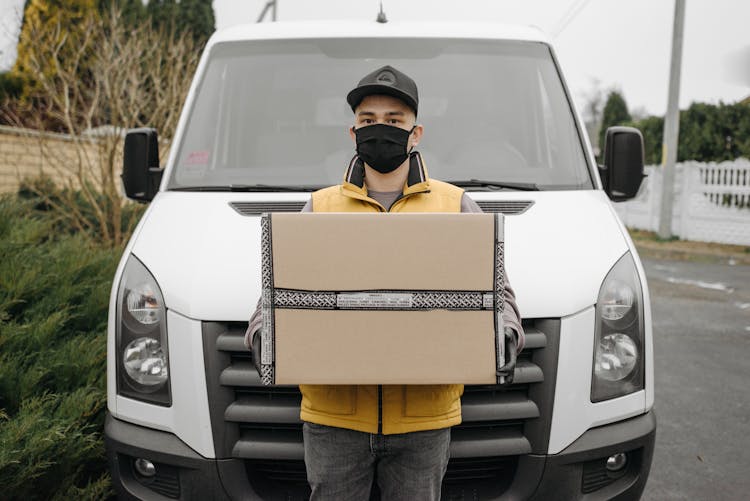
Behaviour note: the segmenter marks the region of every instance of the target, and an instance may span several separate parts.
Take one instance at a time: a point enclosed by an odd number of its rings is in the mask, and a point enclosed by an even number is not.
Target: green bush
[[[19,197],[32,203],[32,208],[44,214],[46,219],[52,224],[56,234],[62,233],[71,235],[84,233],[93,240],[102,239],[102,229],[96,215],[96,209],[80,191],[74,191],[66,187],[60,187],[50,177],[41,176],[22,180],[18,192]],[[110,235],[115,234],[115,223],[123,232],[123,242],[127,239],[145,210],[145,205],[134,203],[126,203],[121,209],[118,223],[108,217],[106,221],[107,231]],[[100,193],[94,187],[89,186],[90,191],[93,195],[97,207],[107,214],[114,214],[112,204],[120,200],[115,201]]]
[[[0,482],[3,499],[100,499],[111,497],[111,484],[107,470],[102,434],[106,399],[106,330],[108,303],[111,281],[122,249],[103,248],[87,235],[61,231],[60,220],[50,210],[41,210],[37,200],[7,195],[0,198]]]
[[[718,162],[735,159],[741,157],[750,158],[750,104],[744,101],[732,104],[721,103],[717,105],[702,103],[692,103],[688,109],[680,111],[680,126],[678,144],[678,162],[693,160],[703,162]],[[652,116],[642,120],[625,123],[640,129],[643,134],[646,152],[646,163],[652,165],[660,164],[662,160],[662,149],[664,118]]]
[[[630,122],[632,118],[629,112],[625,99],[621,93],[613,90],[609,92],[602,114],[602,122],[600,128],[598,142],[601,151],[603,152],[606,138],[606,130],[610,127],[624,124]]]

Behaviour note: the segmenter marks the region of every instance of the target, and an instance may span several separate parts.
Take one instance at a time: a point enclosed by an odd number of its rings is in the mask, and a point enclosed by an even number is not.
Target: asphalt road
[[[653,311],[657,428],[656,446],[650,476],[643,496],[644,500],[750,500],[750,266],[645,260],[644,265],[648,279]]]

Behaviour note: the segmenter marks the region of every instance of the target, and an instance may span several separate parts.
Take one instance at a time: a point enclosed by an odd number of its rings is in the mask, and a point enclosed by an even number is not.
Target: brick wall
[[[47,175],[60,184],[64,184],[73,177],[69,167],[77,165],[77,149],[73,141],[69,136],[61,134],[43,133],[32,130],[0,126],[0,192],[11,192],[17,190],[20,181],[25,178],[38,176],[42,174]],[[97,148],[93,144],[85,150],[91,163],[98,162]]]

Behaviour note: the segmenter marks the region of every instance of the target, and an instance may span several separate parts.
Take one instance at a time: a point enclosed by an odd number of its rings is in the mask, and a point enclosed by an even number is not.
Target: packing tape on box
[[[283,289],[275,289],[273,297],[273,307],[277,308],[341,310],[420,310],[439,309],[462,310],[494,310],[494,293],[481,292],[431,291],[353,291],[341,292],[319,291],[310,291]]]
[[[495,246],[494,273],[494,295],[493,293],[495,316],[495,333],[496,355],[496,368],[498,372],[505,364],[505,357],[504,322],[502,316],[505,302],[504,245],[504,221],[502,215],[495,214],[495,236],[494,240]],[[503,384],[505,381],[505,377],[499,375],[497,379],[498,384]]]

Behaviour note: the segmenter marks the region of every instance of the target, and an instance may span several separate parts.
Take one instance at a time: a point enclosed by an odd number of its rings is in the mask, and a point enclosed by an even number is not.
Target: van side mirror
[[[620,126],[607,128],[604,149],[604,165],[598,167],[605,192],[612,201],[623,201],[631,199],[636,195],[644,177],[644,144],[641,132],[636,128]]]
[[[122,178],[126,196],[132,200],[144,203],[151,201],[158,191],[164,169],[159,168],[158,139],[156,130],[151,128],[130,129],[125,138],[124,148]]]

